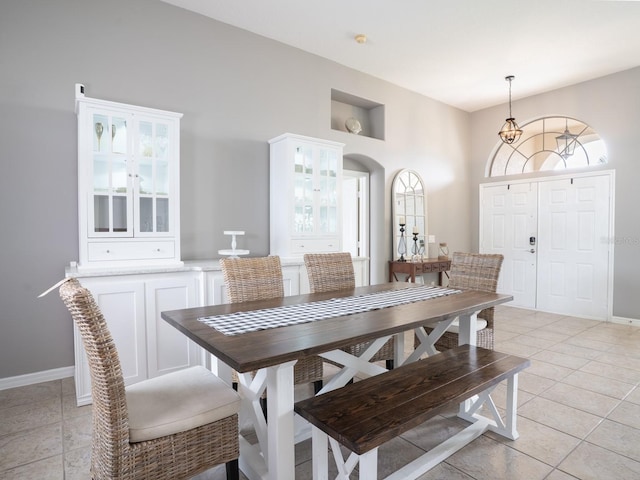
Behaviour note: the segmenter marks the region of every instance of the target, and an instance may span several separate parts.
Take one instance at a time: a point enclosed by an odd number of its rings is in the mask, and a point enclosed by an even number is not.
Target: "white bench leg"
[[[513,440],[517,439],[519,435],[516,428],[517,418],[517,405],[518,383],[518,373],[509,378],[507,382],[507,397],[505,425],[505,431],[501,434]]]
[[[377,457],[378,449],[377,447],[359,456],[359,480],[366,480],[377,479]]]
[[[516,440],[519,436],[516,428],[517,418],[517,402],[518,380],[518,375],[517,373],[507,379],[507,388],[506,411],[504,419],[502,418],[491,397],[492,392],[495,388],[495,386],[488,389],[461,404],[458,416],[470,422],[474,422],[485,417],[477,413],[484,404],[490,410],[493,420],[487,419],[490,422],[488,428],[492,431],[511,440]]]
[[[364,454],[360,455],[350,452],[346,461],[344,460],[341,450],[340,443],[326,434],[320,428],[312,427],[312,468],[313,480],[328,480],[328,443],[330,443],[337,470],[337,475],[336,480],[349,480],[350,475],[359,463],[359,480],[369,480],[377,478],[377,447]]]

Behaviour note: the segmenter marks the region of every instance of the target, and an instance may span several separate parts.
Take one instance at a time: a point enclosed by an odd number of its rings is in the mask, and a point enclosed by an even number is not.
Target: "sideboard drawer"
[[[147,259],[169,259],[174,257],[175,253],[175,245],[174,241],[146,241],[144,242],[103,242],[89,243],[88,248],[88,257],[89,261],[111,261]]]

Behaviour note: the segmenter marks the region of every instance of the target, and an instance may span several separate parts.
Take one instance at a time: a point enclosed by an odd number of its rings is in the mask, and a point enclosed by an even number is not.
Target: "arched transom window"
[[[488,176],[493,177],[544,171],[562,170],[587,167],[607,163],[607,152],[603,141],[597,133],[591,127],[576,119],[560,116],[551,116],[535,120],[521,126],[523,133],[520,139],[512,144],[505,144],[500,141],[491,162]]]

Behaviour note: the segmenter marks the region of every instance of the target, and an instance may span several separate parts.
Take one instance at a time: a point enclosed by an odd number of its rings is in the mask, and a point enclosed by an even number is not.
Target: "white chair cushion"
[[[240,407],[240,397],[232,388],[204,367],[196,366],[143,381],[125,388],[129,420],[130,442],[134,443],[161,437],[188,430],[213,422],[237,413]]]
[[[453,322],[447,329],[446,331],[458,334],[459,332],[459,320],[457,317]],[[483,319],[478,318],[477,321],[477,326],[476,331],[482,330],[483,329],[487,327],[487,321]]]

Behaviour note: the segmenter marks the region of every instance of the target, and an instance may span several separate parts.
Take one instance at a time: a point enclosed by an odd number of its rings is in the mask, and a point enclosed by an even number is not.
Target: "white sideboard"
[[[160,317],[162,311],[208,305],[227,303],[224,280],[218,260],[206,261],[188,261],[177,267],[145,267],[114,269],[79,270],[75,268],[68,268],[65,275],[78,278],[81,283],[90,290],[105,317],[117,347],[126,385],[198,364],[209,366],[211,356]],[[86,357],[79,332],[74,325],[75,377],[77,405],[91,404],[91,383]],[[310,292],[305,266],[301,258],[289,259],[281,257],[285,295],[294,295]],[[369,284],[369,259],[360,257],[353,260],[357,286]]]

